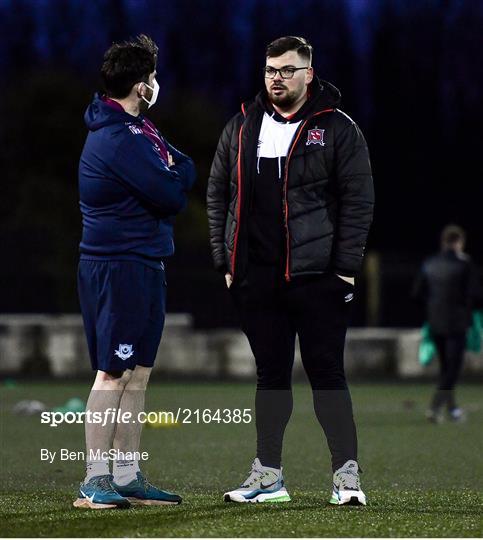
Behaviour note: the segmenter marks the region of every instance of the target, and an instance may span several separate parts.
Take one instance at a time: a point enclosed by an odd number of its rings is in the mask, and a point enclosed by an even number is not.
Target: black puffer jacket
[[[286,228],[287,254],[285,264],[285,278],[289,281],[293,276],[322,273],[330,270],[345,276],[354,276],[360,269],[373,213],[374,193],[367,145],[359,128],[346,114],[336,108],[340,101],[340,93],[331,83],[314,81],[310,89],[310,98],[296,115],[302,121],[294,137],[287,156],[284,181],[284,216]],[[263,90],[251,104],[242,104],[242,110],[229,121],[221,134],[208,181],[207,204],[211,245],[215,266],[218,270],[230,272],[236,282],[245,277],[247,262],[247,218],[255,167],[258,137],[264,113],[268,107],[266,94]]]
[[[448,335],[466,332],[472,321],[472,309],[483,309],[483,293],[476,268],[469,257],[464,253],[459,254],[449,248],[429,258],[424,262],[413,288],[413,298],[426,303],[427,319],[433,333],[439,335]]]

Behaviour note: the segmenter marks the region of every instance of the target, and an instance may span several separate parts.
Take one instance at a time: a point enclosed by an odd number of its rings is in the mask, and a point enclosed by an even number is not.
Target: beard
[[[284,86],[283,89],[283,93],[277,95],[273,93],[273,89],[268,90],[268,96],[271,103],[283,109],[289,108],[301,97],[301,92],[297,90],[288,91]]]

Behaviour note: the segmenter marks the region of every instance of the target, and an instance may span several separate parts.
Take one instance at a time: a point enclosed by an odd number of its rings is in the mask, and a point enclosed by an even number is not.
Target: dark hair
[[[283,55],[285,52],[295,50],[299,55],[307,60],[310,64],[312,60],[312,53],[313,49],[309,42],[304,37],[290,36],[285,36],[275,40],[268,45],[266,49],[266,57],[277,57]]]
[[[158,48],[152,39],[145,35],[141,34],[132,40],[112,44],[110,48],[105,52],[103,64],[101,70],[101,76],[105,92],[109,97],[120,98],[124,98],[128,96],[134,84],[141,82],[148,82],[149,74],[155,70],[157,57]]]
[[[441,244],[443,248],[449,248],[453,246],[458,242],[461,241],[464,243],[466,239],[466,235],[464,230],[458,225],[452,224],[445,226],[441,234]]]

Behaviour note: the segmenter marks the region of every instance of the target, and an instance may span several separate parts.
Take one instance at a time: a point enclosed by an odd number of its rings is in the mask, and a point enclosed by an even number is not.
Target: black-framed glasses
[[[288,66],[277,69],[271,66],[265,66],[263,70],[265,78],[271,79],[275,78],[277,72],[279,73],[282,79],[292,79],[296,71],[304,69],[310,69],[310,66],[302,67],[294,67]]]

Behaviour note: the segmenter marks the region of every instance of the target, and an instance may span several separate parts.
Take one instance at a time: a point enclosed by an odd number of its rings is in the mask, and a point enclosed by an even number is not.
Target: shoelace
[[[117,493],[113,486],[109,477],[107,476],[103,476],[95,483],[103,490],[104,490],[109,493]]]
[[[252,469],[249,474],[248,478],[242,483],[241,487],[250,487],[256,483],[256,482],[261,480],[261,479],[265,474],[264,472],[257,469]]]
[[[150,489],[148,488],[155,488],[148,480],[144,475],[141,475],[141,480],[143,488],[146,492]]]
[[[349,470],[347,470],[338,472],[338,476],[341,482],[343,488],[354,489],[359,490],[360,486],[359,476],[355,473]]]

